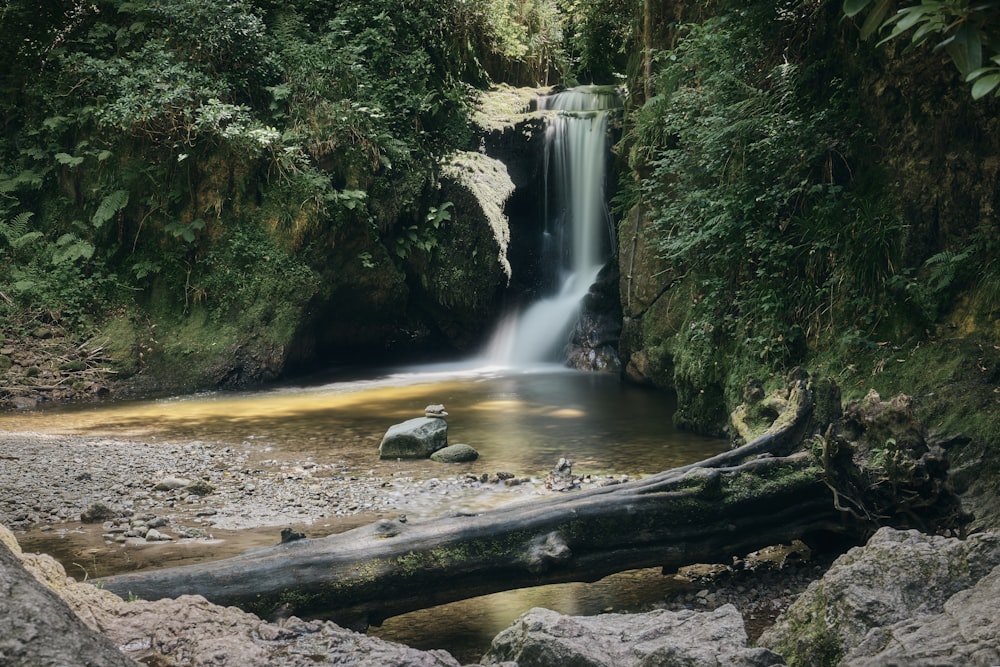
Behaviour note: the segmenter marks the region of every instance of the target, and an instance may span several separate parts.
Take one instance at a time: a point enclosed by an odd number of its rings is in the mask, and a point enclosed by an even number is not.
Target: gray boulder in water
[[[380,459],[407,458],[427,458],[435,452],[447,446],[447,422],[440,418],[421,417],[408,420],[402,423],[391,426],[383,437],[379,447]]]
[[[471,446],[464,444],[455,444],[446,447],[435,452],[430,456],[431,460],[442,463],[457,463],[473,461],[479,458],[479,453]]]

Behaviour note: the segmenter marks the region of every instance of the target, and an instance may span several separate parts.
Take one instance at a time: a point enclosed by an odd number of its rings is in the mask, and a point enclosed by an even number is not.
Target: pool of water
[[[215,392],[150,400],[113,402],[83,406],[57,406],[33,412],[0,414],[0,431],[33,431],[172,441],[202,440],[238,444],[251,441],[270,458],[309,459],[319,462],[345,461],[388,475],[401,463],[377,459],[378,441],[391,424],[422,415],[426,405],[443,403],[448,411],[449,441],[467,443],[480,451],[480,468],[541,476],[563,457],[574,461],[574,472],[644,475],[706,458],[728,447],[726,442],[677,431],[671,423],[675,405],[671,395],[622,384],[615,375],[579,373],[551,365],[517,370],[455,364],[371,373],[364,377],[339,374],[252,392]],[[532,606],[544,606],[575,615],[648,608],[678,584],[653,569],[615,575],[594,584],[564,584],[494,594],[395,617],[369,632],[421,648],[445,648],[465,662],[478,660],[493,636]],[[52,548],[73,576],[73,563],[90,553],[97,559],[103,551],[93,535],[69,533],[28,536],[27,549]],[[206,559],[206,550],[174,545],[147,549],[150,566],[175,565]],[[228,536],[208,557],[223,557],[241,549],[274,542],[271,531]],[[413,475],[430,477],[452,474],[438,463],[409,461],[404,464]],[[349,524],[324,531],[313,525],[312,535],[350,528]]]
[[[237,444],[249,440],[268,448],[270,456],[303,457],[378,465],[375,449],[389,425],[422,415],[427,404],[444,404],[448,412],[449,442],[470,444],[480,452],[482,462],[523,475],[549,471],[560,457],[570,458],[583,471],[647,474],[703,458],[724,449],[726,443],[675,430],[671,421],[675,406],[672,396],[621,383],[616,375],[581,373],[550,365],[520,370],[446,365],[381,373],[366,379],[338,379],[250,392],[214,392],[142,401],[126,401],[84,406],[58,406],[34,412],[0,414],[0,431],[31,431],[173,440],[206,440]]]

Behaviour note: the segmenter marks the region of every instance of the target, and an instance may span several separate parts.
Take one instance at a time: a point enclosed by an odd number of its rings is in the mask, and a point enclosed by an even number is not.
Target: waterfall
[[[496,365],[518,366],[549,361],[558,361],[575,325],[581,302],[607,259],[613,237],[605,190],[608,121],[611,110],[621,105],[619,95],[613,87],[583,86],[539,99],[539,109],[554,111],[547,117],[545,156],[544,230],[542,240],[542,267],[549,293],[522,311],[509,314],[500,325],[491,342],[486,356]]]

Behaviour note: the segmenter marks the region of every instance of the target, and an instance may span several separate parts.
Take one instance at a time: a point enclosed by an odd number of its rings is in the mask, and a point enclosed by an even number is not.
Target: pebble
[[[406,514],[415,519],[457,511],[482,511],[522,497],[548,494],[542,480],[507,472],[474,472],[423,479],[413,469],[382,473],[366,468],[352,468],[342,461],[253,459],[254,446],[246,450],[200,440],[176,443],[146,442],[104,437],[21,433],[5,435],[0,444],[0,522],[15,531],[75,521],[85,509],[99,502],[111,510],[92,528],[113,540],[144,538],[152,531],[185,540],[211,536],[210,531],[312,523],[324,516],[347,516],[363,512]],[[194,481],[204,482],[208,495],[198,495],[186,487]],[[583,485],[600,485],[608,476],[587,475]]]

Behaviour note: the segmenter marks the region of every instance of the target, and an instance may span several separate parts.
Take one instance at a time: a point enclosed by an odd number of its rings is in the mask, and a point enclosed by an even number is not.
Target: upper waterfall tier
[[[606,111],[622,107],[622,99],[620,90],[614,86],[606,86],[590,85],[572,88],[539,98],[537,107],[541,110],[583,111]]]

